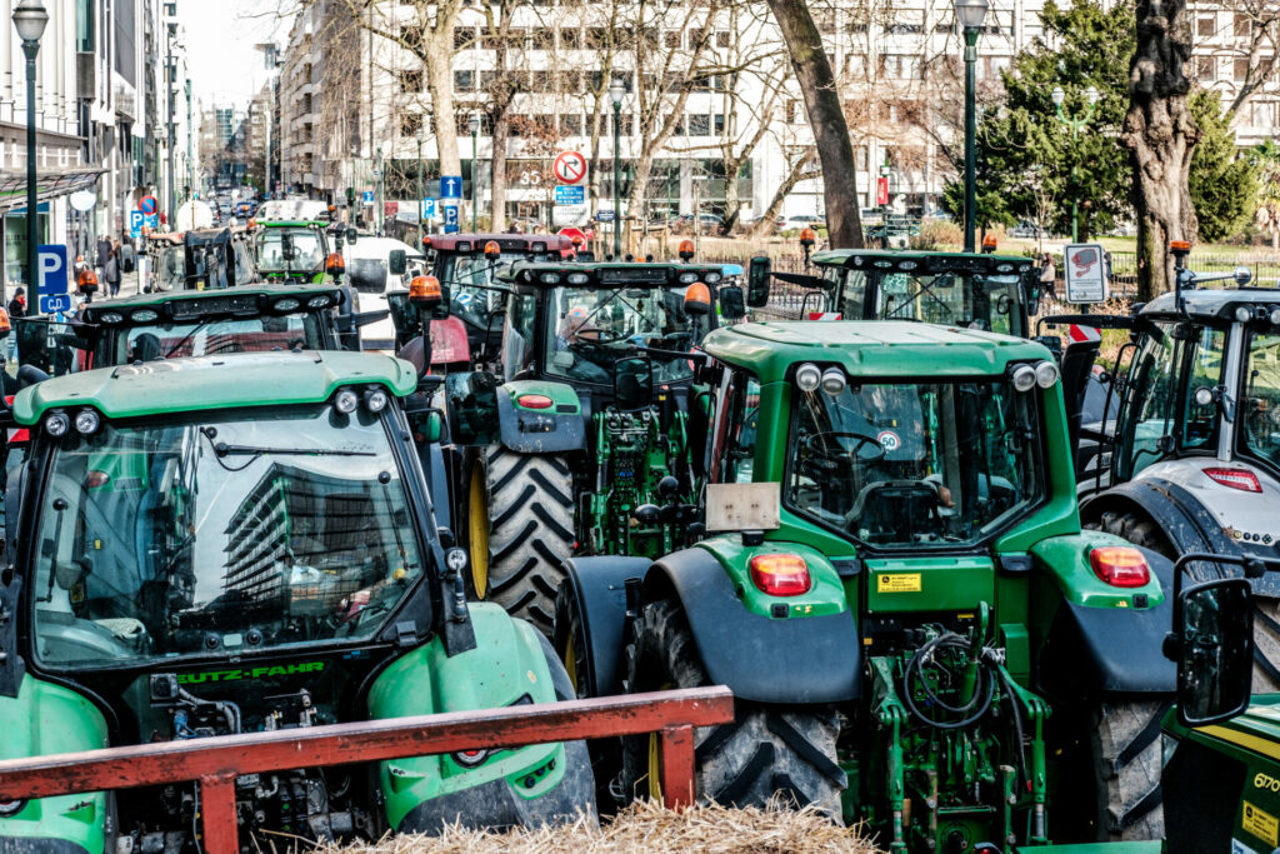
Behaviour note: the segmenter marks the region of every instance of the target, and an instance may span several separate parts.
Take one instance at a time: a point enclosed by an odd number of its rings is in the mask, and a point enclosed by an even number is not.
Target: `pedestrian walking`
[[[100,279],[105,280],[105,272],[107,260],[111,249],[111,241],[109,235],[102,235],[97,242],[96,250],[95,263]]]
[[[1051,297],[1055,296],[1056,274],[1056,269],[1050,252],[1043,252],[1041,258],[1041,268],[1039,278],[1041,294],[1046,295]]]
[[[17,287],[14,292],[14,296],[9,302],[7,307],[10,319],[26,317],[26,302],[25,289],[22,287]]]
[[[104,271],[104,277],[111,297],[118,297],[121,281],[121,268],[117,245],[109,249]]]

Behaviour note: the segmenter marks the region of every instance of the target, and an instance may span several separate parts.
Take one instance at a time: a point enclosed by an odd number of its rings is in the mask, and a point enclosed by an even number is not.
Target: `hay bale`
[[[643,852],[649,854],[805,854],[813,852],[840,852],[844,854],[872,854],[877,851],[860,827],[840,828],[812,808],[799,811],[774,804],[767,808],[732,809],[716,806],[701,806],[678,812],[647,802],[637,802],[599,825],[585,818],[571,825],[553,828],[519,829],[497,834],[452,827],[435,837],[412,835],[388,836],[376,843],[325,846],[316,850],[325,854],[571,854],[603,854],[615,852]]]

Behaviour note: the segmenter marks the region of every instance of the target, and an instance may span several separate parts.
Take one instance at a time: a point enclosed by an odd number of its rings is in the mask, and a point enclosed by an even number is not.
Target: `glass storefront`
[[[3,224],[4,280],[8,289],[20,284],[26,285],[29,281],[26,268],[27,254],[27,224],[25,206],[5,213]],[[43,202],[38,205],[38,220],[37,227],[41,242],[47,242],[49,231],[49,202]]]

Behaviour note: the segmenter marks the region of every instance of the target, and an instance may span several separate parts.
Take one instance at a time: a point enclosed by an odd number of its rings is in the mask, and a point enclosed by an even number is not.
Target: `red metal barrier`
[[[0,801],[199,780],[203,807],[204,850],[209,854],[235,854],[239,851],[234,799],[234,780],[239,775],[481,749],[518,747],[531,744],[659,732],[661,741],[662,789],[668,805],[687,805],[694,801],[694,727],[717,725],[733,720],[733,695],[727,687],[701,688],[454,713],[390,719],[176,741],[0,761]]]

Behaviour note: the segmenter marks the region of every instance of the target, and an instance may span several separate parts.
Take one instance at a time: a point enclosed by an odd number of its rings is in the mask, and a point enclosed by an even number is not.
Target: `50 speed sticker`
[[[1280,843],[1280,819],[1261,809],[1247,801],[1243,801],[1242,818],[1241,822],[1243,830],[1264,841],[1273,847]]]

